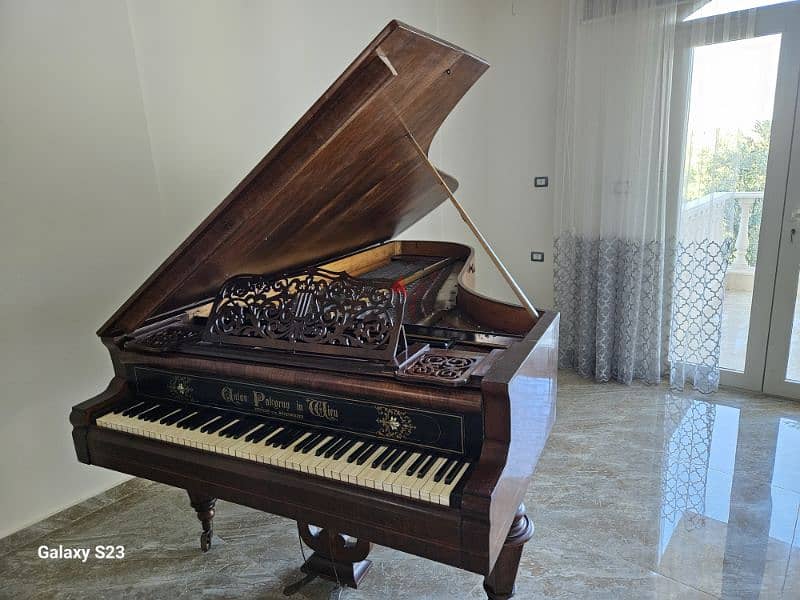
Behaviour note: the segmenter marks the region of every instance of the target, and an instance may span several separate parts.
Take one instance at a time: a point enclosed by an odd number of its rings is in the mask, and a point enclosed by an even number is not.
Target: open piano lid
[[[271,151],[97,332],[102,337],[131,332],[149,317],[211,298],[229,276],[246,273],[281,273],[390,239],[405,230],[448,198],[408,136],[409,130],[427,153],[433,137],[448,113],[488,67],[485,61],[453,45],[401,23],[392,20]],[[452,190],[457,182],[446,176]]]

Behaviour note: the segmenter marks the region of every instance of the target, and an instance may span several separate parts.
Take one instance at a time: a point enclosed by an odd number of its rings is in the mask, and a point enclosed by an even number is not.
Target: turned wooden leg
[[[200,546],[202,551],[206,552],[210,549],[213,532],[213,520],[215,513],[215,507],[216,499],[209,496],[203,493],[187,490],[192,508],[196,511],[198,519],[202,522],[202,532],[200,538]]]
[[[307,574],[312,574],[356,589],[371,565],[371,561],[365,560],[371,549],[371,543],[363,540],[354,539],[340,533],[316,527],[307,523],[298,522],[298,528],[302,540],[315,551],[306,561],[300,569]]]
[[[517,510],[504,545],[492,571],[484,580],[484,588],[490,600],[507,600],[515,594],[515,582],[518,568],[524,544],[532,537],[534,529],[532,521],[526,516],[524,503]]]

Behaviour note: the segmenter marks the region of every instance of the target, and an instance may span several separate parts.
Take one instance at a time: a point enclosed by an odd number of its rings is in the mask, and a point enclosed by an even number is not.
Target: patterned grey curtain
[[[663,335],[664,244],[657,241],[642,242],[619,239],[588,239],[565,233],[556,239],[554,256],[555,266],[554,280],[556,305],[561,314],[559,357],[560,368],[573,368],[581,375],[603,382],[614,380],[627,383],[640,379],[650,383],[657,383],[662,376]]]
[[[724,279],[733,247],[733,239],[692,241],[644,242],[616,239],[587,239],[564,233],[556,239],[554,257],[555,303],[562,316],[558,366],[572,369],[599,382],[613,380],[629,384],[636,379],[655,384],[668,374],[671,387],[681,390],[687,382],[703,393],[715,392],[719,384],[719,360]]]
[[[556,149],[554,281],[556,308],[562,313],[559,365],[600,381],[657,383],[667,374],[674,389],[689,384],[704,393],[718,388],[724,280],[734,243],[722,224],[722,201],[713,196],[685,203],[676,174],[681,171],[670,151],[676,133],[671,131],[677,32],[686,3],[657,0],[598,0],[591,3],[591,18],[587,18],[584,0],[570,0],[559,55],[563,84],[559,87]]]

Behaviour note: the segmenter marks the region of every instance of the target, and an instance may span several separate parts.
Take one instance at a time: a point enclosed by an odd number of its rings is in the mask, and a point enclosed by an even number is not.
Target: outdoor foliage
[[[750,132],[739,131],[723,133],[718,131],[714,145],[702,148],[695,157],[691,157],[686,174],[685,201],[696,199],[714,192],[760,192],[764,190],[771,128],[771,120],[757,120]],[[750,266],[755,264],[762,209],[762,202],[755,202],[748,222],[749,244],[746,257]],[[735,240],[738,234],[741,209],[737,201],[727,206],[724,214],[725,228]]]
[[[764,190],[771,125],[771,120],[760,120],[755,122],[751,132],[738,131],[725,134],[718,132],[715,146],[702,148],[691,161],[687,173],[685,198],[688,200],[699,198],[713,192],[752,192]]]

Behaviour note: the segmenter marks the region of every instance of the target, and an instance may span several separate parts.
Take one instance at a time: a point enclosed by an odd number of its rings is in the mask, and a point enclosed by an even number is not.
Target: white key
[[[442,505],[449,506],[451,493],[458,483],[466,471],[470,463],[464,462],[458,470],[456,475],[451,483],[447,484],[442,481],[441,486],[433,491],[431,495],[433,500],[434,496],[436,502]]]
[[[435,460],[431,467],[423,478],[421,484],[415,489],[417,499],[430,502],[430,491],[437,483],[433,481],[435,474],[439,469],[448,459],[441,457]]]
[[[402,488],[404,481],[406,484],[407,489],[408,487],[408,480],[413,478],[416,479],[415,476],[409,476],[405,474],[408,469],[420,456],[420,452],[413,452],[407,459],[392,479],[388,481],[389,487],[384,486],[384,490],[398,495],[402,495]]]

